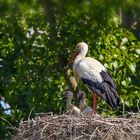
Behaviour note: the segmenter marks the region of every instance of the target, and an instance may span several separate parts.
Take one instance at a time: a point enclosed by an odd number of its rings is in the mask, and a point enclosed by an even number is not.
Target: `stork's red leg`
[[[93,93],[94,94],[93,97],[93,115],[97,114],[96,113],[97,101],[97,95]]]

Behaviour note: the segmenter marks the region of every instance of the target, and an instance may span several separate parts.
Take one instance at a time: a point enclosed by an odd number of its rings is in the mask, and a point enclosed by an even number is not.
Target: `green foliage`
[[[95,1],[90,3],[89,1],[76,1],[71,3],[64,1],[63,5],[54,0],[55,9],[54,9],[56,21],[56,35],[55,39],[53,38],[51,29],[47,21],[44,12],[39,3],[34,1],[34,3],[31,7],[25,3],[20,4],[15,1],[15,7],[11,8],[12,3],[8,3],[1,1],[3,7],[8,6],[7,11],[1,14],[0,23],[1,30],[0,31],[0,89],[1,93],[0,98],[6,103],[10,105],[11,114],[7,115],[3,107],[0,104],[0,117],[5,119],[10,122],[13,126],[17,126],[21,119],[27,119],[33,107],[34,107],[32,114],[33,116],[35,112],[50,112],[60,113],[62,104],[60,100],[61,95],[65,90],[69,88],[67,80],[65,78],[65,73],[64,68],[68,60],[76,49],[75,47],[77,43],[83,41],[88,43],[90,51],[88,55],[97,59],[103,63],[115,79],[121,99],[122,104],[119,112],[113,112],[101,99],[99,102],[99,107],[110,111],[109,112],[102,110],[100,113],[108,115],[121,114],[123,110],[128,111],[137,111],[140,98],[140,75],[139,71],[140,67],[140,43],[134,34],[130,30],[120,26],[120,20],[118,14],[115,13],[120,7],[121,3],[117,1],[106,3],[103,1]],[[0,136],[2,138],[7,138],[12,131],[7,127],[8,123],[2,119],[0,126],[1,127]],[[89,104],[92,104],[92,99],[91,94],[88,94]],[[88,92],[84,85],[80,83],[80,88],[85,90]],[[57,41],[53,44],[53,40]],[[24,4],[24,7],[20,6]]]

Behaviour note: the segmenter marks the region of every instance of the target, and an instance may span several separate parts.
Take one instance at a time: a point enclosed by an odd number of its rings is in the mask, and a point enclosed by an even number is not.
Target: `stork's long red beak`
[[[74,54],[68,63],[66,67],[68,69],[70,64],[73,62],[75,58],[78,54],[80,50],[78,49]]]

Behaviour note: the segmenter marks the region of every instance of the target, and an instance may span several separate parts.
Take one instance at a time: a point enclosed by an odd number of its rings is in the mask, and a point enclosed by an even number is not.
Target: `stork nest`
[[[82,116],[76,116],[63,114],[59,116],[55,115],[48,115],[38,116],[33,119],[29,119],[28,121],[24,121],[20,123],[16,137],[14,137],[14,140],[94,140],[92,139],[101,140],[140,140],[140,119],[138,116],[133,118],[110,118],[100,117],[86,116],[80,115]]]

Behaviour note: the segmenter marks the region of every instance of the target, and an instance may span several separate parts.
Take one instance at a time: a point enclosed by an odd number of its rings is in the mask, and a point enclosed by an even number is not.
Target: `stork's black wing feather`
[[[116,89],[116,85],[113,78],[109,73],[105,71],[101,71],[100,74],[104,82],[106,82],[115,89]]]
[[[105,71],[103,71],[99,74],[101,74],[103,81],[101,82],[94,81],[89,79],[81,78],[81,79],[92,92],[94,92],[107,102],[111,107],[115,109],[116,108],[118,108],[120,103],[120,99],[118,93],[116,89],[116,86],[114,81],[109,74],[105,73]]]

